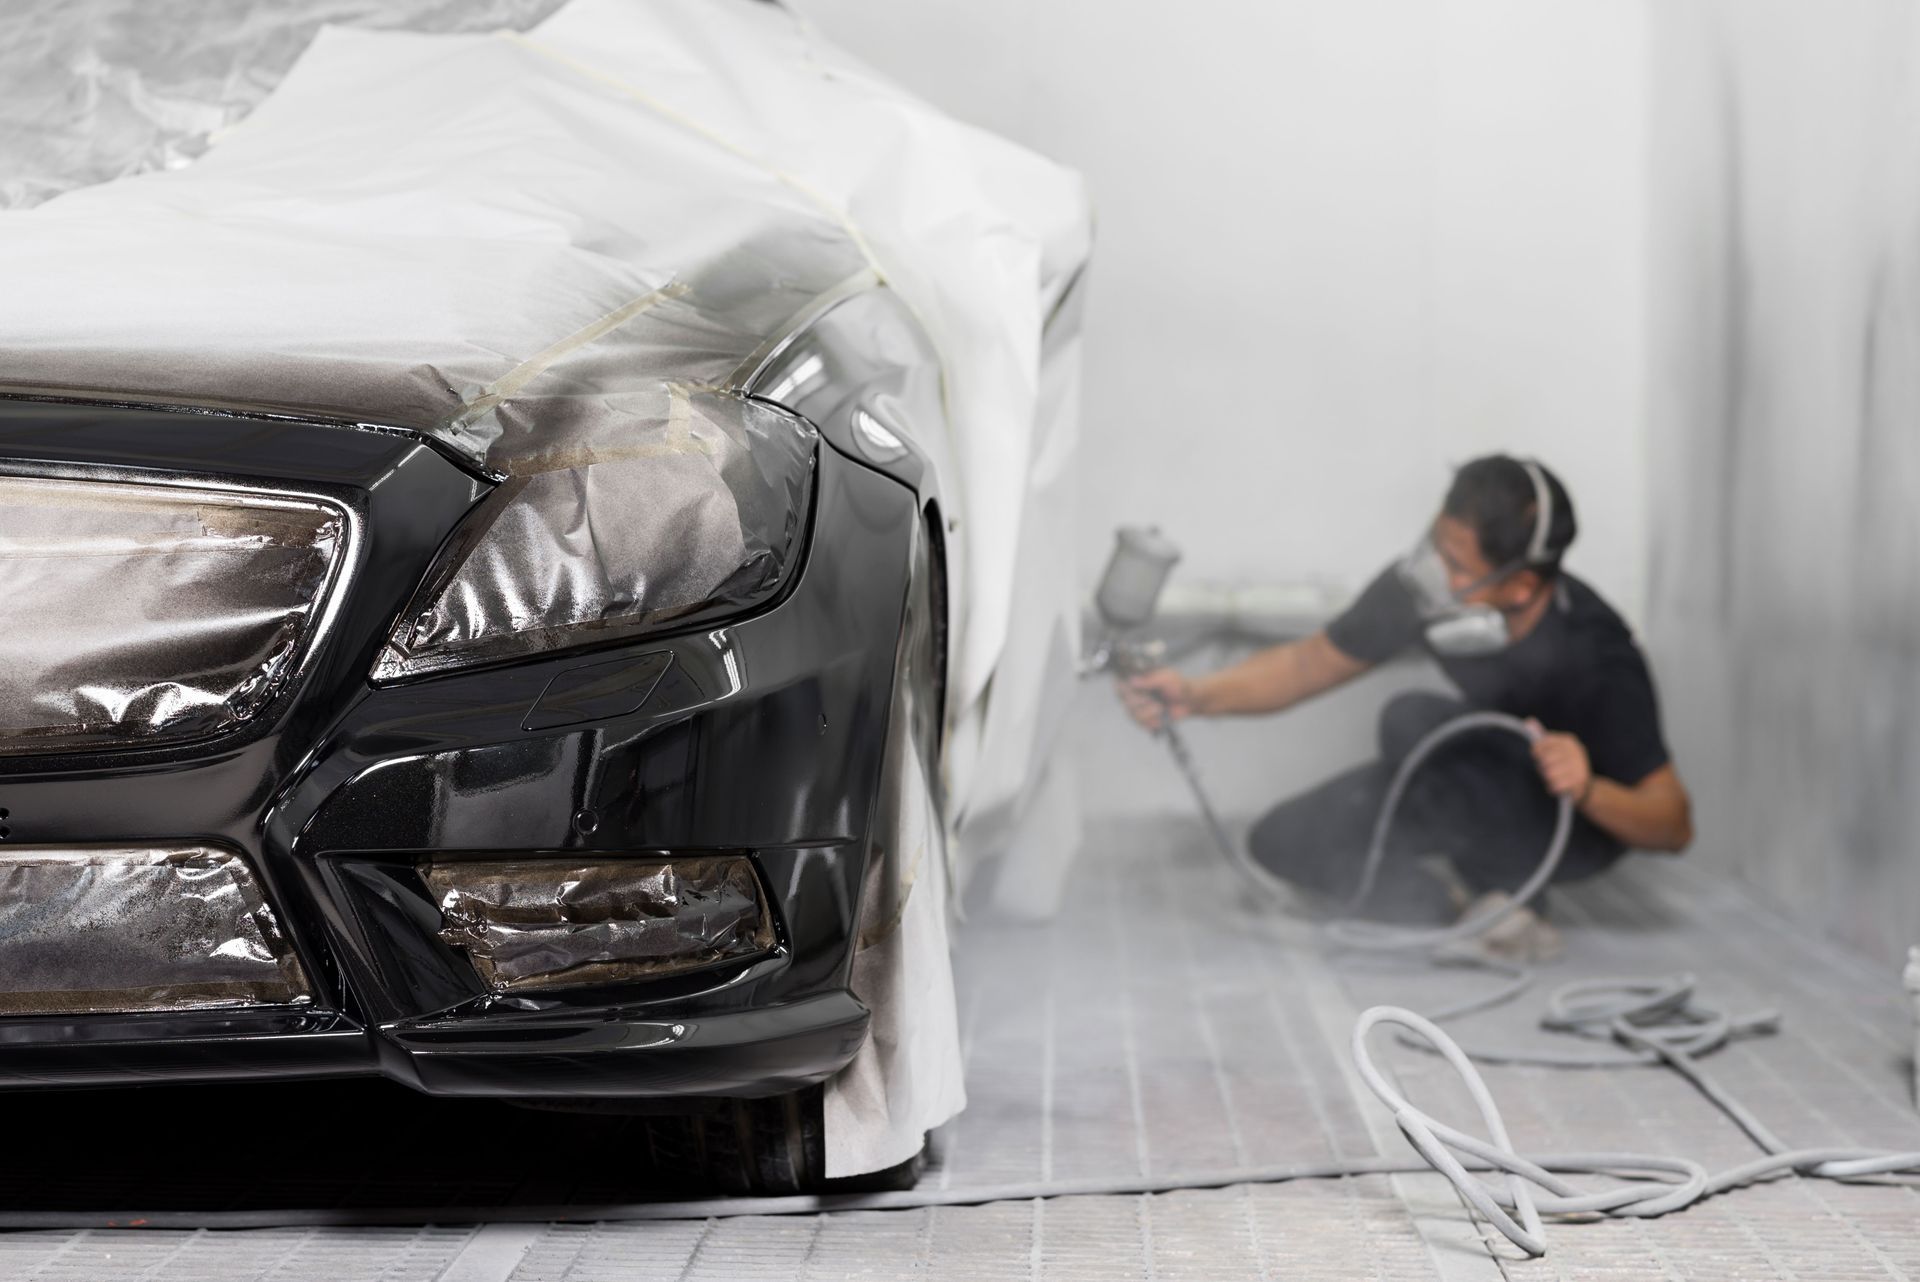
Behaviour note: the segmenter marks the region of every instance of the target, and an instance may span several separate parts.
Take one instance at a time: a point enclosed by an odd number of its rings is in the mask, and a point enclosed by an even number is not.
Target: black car
[[[491,115],[395,72],[357,108],[316,113],[307,155],[401,119],[387,172],[268,182],[325,60],[312,55],[260,116],[189,169],[81,191],[11,218],[2,242],[48,266],[37,309],[0,320],[0,1088],[378,1074],[433,1094],[681,1112],[760,1189],[822,1182],[821,1087],[862,1049],[874,1011],[850,980],[859,947],[895,926],[916,877],[945,877],[944,856],[900,849],[885,818],[911,794],[943,805],[956,531],[951,361],[842,210],[711,145],[663,179],[655,153],[587,141],[573,112],[635,110],[590,80],[566,80],[564,110],[523,109],[521,155],[603,155],[617,175],[525,180],[489,208],[564,207],[565,249],[496,228],[407,167]],[[504,38],[459,53],[498,66],[497,91],[573,74]],[[1034,288],[1055,351],[1076,334],[1077,274],[1054,272]],[[180,213],[184,180],[213,185],[220,225]],[[614,265],[628,218],[675,228]],[[515,288],[500,299],[470,282],[478,244]],[[658,112],[637,117],[662,149],[702,141]],[[179,328],[115,320],[128,308],[179,316]],[[556,339],[511,351],[493,335],[518,328]]]

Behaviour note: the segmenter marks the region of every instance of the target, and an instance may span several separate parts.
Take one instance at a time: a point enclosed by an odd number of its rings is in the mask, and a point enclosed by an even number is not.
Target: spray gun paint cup
[[[1095,595],[1095,605],[1105,626],[1117,634],[1143,625],[1151,620],[1167,580],[1181,552],[1154,527],[1120,527],[1116,532],[1116,542]]]

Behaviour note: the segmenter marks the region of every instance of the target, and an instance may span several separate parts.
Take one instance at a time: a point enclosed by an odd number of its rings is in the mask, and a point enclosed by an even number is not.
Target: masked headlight
[[[0,755],[173,742],[223,731],[247,720],[264,708],[296,667],[303,641],[324,607],[347,536],[346,514],[322,503],[213,488],[0,476],[0,594],[8,622],[0,634]]]
[[[596,449],[590,462],[509,478],[464,525],[399,621],[374,670],[375,679],[392,679],[606,640],[745,611],[774,599],[798,569],[812,489],[816,434],[804,420],[768,405],[725,393],[677,390],[663,422],[638,421],[620,445]]]

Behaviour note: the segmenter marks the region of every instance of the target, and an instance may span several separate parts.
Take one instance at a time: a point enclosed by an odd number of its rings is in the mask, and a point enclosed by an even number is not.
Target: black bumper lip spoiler
[[[864,1040],[870,1017],[868,1009],[848,992],[837,990],[778,1005],[684,1019],[586,1020],[491,1030],[482,1025],[440,1029],[383,1030],[383,1047],[405,1058],[404,1064],[390,1061],[389,1073],[439,1096],[519,1094],[530,1098],[703,1096],[754,1097],[783,1094],[825,1080],[850,1062]]]
[[[368,1030],[338,1012],[286,1010],[0,1021],[0,1088],[124,1086],[131,1080],[171,1078],[189,1067],[194,1081],[289,1080],[378,1075],[436,1095],[515,1096],[530,1098],[701,1096],[746,1097],[778,1094],[823,1081],[850,1061],[865,1037],[870,1012],[849,992],[838,990],[779,1005],[700,1017],[598,1018],[489,1027],[483,1021],[422,1028]]]

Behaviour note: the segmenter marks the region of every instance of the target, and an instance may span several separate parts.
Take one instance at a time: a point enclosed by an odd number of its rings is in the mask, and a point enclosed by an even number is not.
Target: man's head
[[[1559,573],[1560,559],[1577,534],[1577,523],[1570,497],[1556,476],[1542,464],[1535,464],[1550,494],[1550,514],[1542,558],[1528,561],[1539,517],[1538,490],[1527,465],[1508,455],[1494,455],[1473,460],[1457,470],[1432,530],[1432,542],[1445,565],[1450,589],[1461,602],[1490,605],[1507,613],[1525,608]]]

